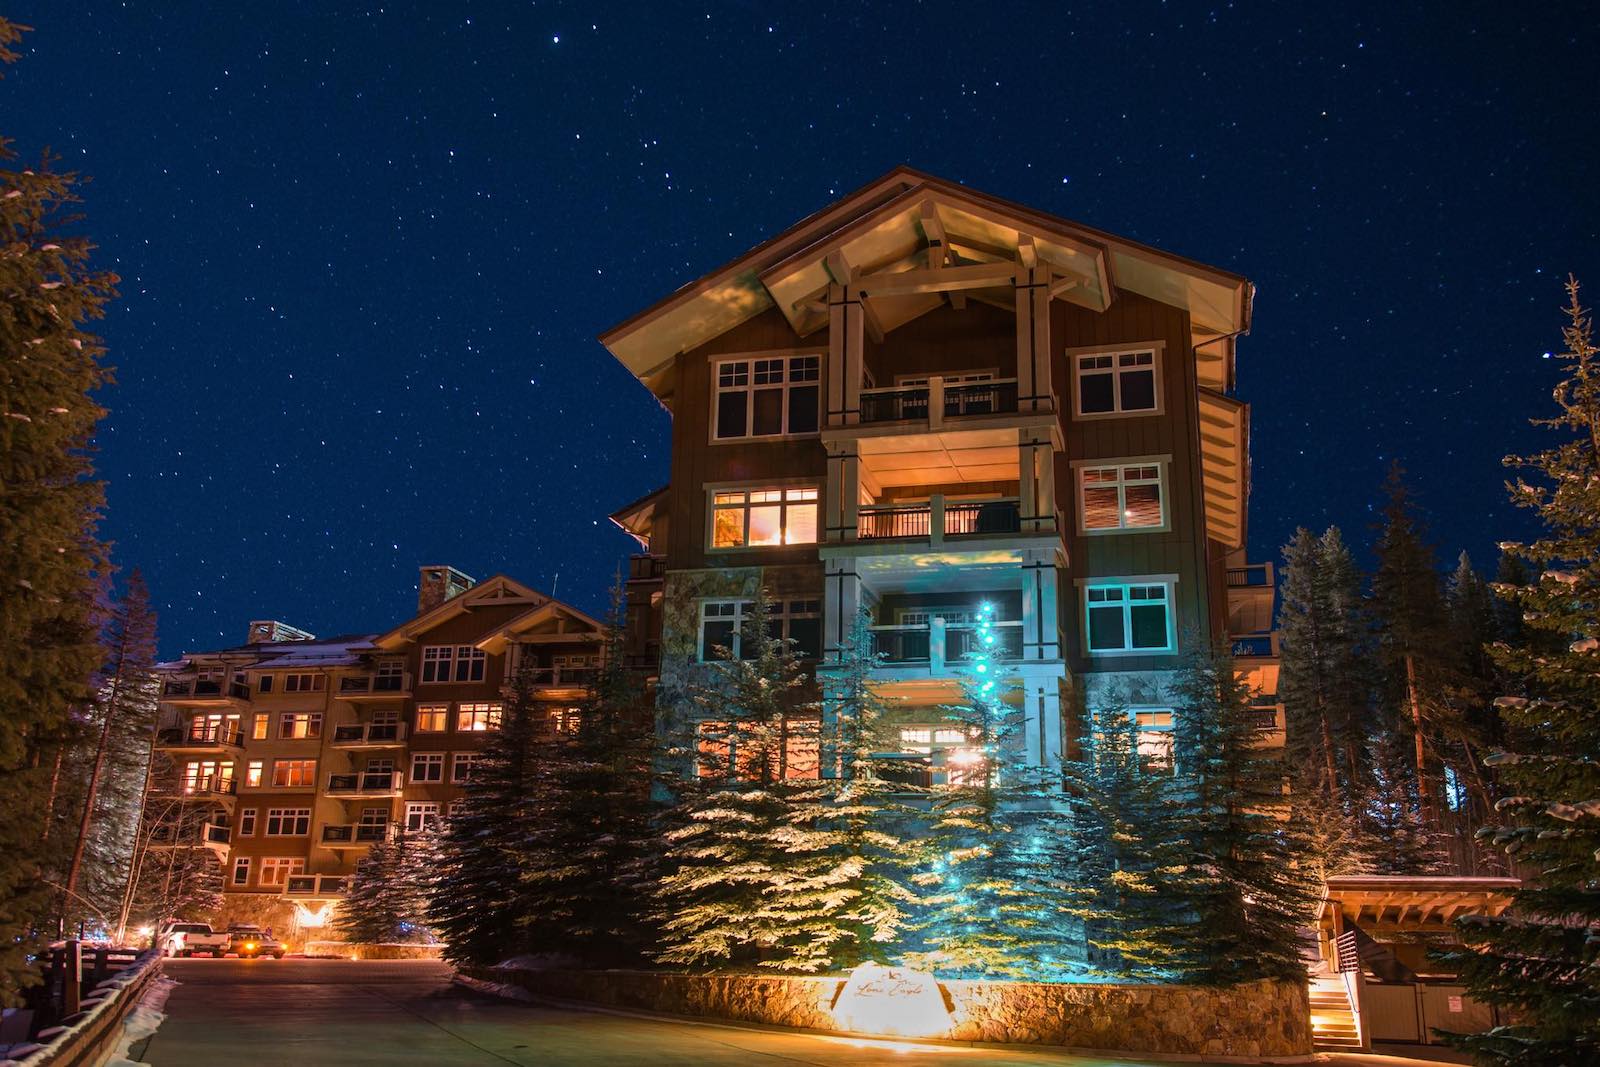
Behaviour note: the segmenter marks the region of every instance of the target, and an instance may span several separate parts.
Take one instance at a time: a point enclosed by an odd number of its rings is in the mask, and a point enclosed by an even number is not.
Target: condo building
[[[1234,397],[1236,341],[1249,330],[1253,286],[1242,276],[907,169],[896,169],[605,332],[599,340],[673,416],[669,484],[612,516],[641,545],[629,582],[630,639],[636,654],[659,663],[658,714],[663,729],[695,726],[687,689],[723,648],[740,655],[740,627],[759,588],[767,591],[775,624],[825,678],[860,609],[869,611],[881,692],[895,699],[896,722],[884,748],[911,761],[924,785],[940,786],[977,758],[939,709],[959,697],[959,675],[982,604],[991,604],[1023,719],[1026,760],[1051,767],[1070,749],[1074,708],[1127,703],[1149,763],[1171,764],[1174,672],[1185,649],[1226,637],[1257,696],[1261,742],[1282,744],[1270,565],[1248,565],[1244,556],[1249,478],[1249,407]],[[832,773],[803,755],[827,723],[801,722],[790,733],[800,774]]]
[[[500,725],[509,680],[526,666],[551,729],[561,729],[591,689],[603,650],[603,626],[593,618],[503,575],[479,583],[451,566],[422,567],[416,616],[389,631],[324,638],[276,621],[251,622],[244,645],[190,654],[161,666],[160,717],[142,835],[152,844],[145,862],[159,864],[161,850],[202,845],[214,852],[223,877],[224,919],[264,922],[300,939],[325,922],[365,850],[397,833],[418,832],[448,816],[488,738]]]

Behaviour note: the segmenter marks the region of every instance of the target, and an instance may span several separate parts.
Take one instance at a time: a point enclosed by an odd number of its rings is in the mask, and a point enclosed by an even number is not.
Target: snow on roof
[[[158,670],[179,671],[193,667],[195,660],[224,659],[236,665],[253,669],[304,669],[349,666],[359,663],[361,653],[372,651],[372,643],[377,635],[368,633],[340,635],[326,639],[248,644],[218,650],[186,653],[181,659],[158,664]]]

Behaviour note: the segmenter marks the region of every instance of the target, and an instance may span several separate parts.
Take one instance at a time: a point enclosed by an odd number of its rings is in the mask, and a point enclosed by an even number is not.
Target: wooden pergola
[[[1506,910],[1521,884],[1520,879],[1499,877],[1395,876],[1363,875],[1328,878],[1317,918],[1319,952],[1325,961],[1334,964],[1334,943],[1348,928],[1357,927],[1377,941],[1402,935],[1435,934],[1452,935],[1454,920],[1466,915],[1498,916]]]

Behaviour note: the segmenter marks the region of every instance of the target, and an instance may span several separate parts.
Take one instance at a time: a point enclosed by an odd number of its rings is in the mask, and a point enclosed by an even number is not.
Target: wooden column
[[[1018,412],[1054,411],[1050,362],[1050,271],[1044,267],[1018,267],[1015,278],[1016,337],[1018,393]]]
[[[833,427],[854,425],[860,422],[860,399],[864,370],[864,344],[866,319],[859,292],[853,292],[849,284],[831,284],[828,290],[830,325],[829,329],[827,425]]]
[[[824,532],[822,540],[828,543],[853,542],[857,536],[860,495],[860,461],[853,442],[842,442],[828,446],[826,482],[824,492]]]
[[[823,618],[823,658],[825,663],[837,663],[839,648],[848,637],[856,615],[862,604],[860,581],[855,569],[855,560],[846,558],[827,560],[825,568]]]

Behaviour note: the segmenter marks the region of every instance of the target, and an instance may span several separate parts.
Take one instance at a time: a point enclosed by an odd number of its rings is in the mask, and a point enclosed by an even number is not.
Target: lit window
[[[933,785],[957,785],[982,784],[985,780],[988,765],[980,748],[973,745],[965,728],[958,725],[927,724],[906,726],[899,729],[899,752],[927,756]]]
[[[502,714],[502,705],[498,703],[463,703],[457,706],[456,729],[461,732],[482,732],[500,729]]]
[[[201,760],[188,762],[184,769],[184,791],[191,794],[212,792],[232,793],[234,764],[230,761]]]
[[[405,830],[409,833],[419,832],[437,823],[440,817],[440,804],[431,802],[407,803],[405,811]]]
[[[453,755],[452,766],[452,783],[462,783],[468,781],[474,768],[483,757],[481,753],[457,753]]]
[[[284,676],[283,692],[287,693],[302,692],[320,692],[325,690],[327,680],[325,675],[319,674],[304,673],[302,674],[289,674]]]
[[[412,757],[411,770],[411,782],[416,783],[437,783],[443,781],[444,753],[414,753]]]
[[[1134,717],[1137,731],[1136,736],[1137,751],[1141,768],[1148,772],[1172,773],[1175,769],[1174,748],[1174,712],[1170,709],[1130,709],[1129,713]]]
[[[1085,354],[1075,359],[1077,414],[1084,415],[1155,412],[1159,410],[1157,360],[1154,350]]]
[[[1085,591],[1086,627],[1088,649],[1091,654],[1147,652],[1156,653],[1174,651],[1174,644],[1168,586],[1164,584],[1109,584],[1088,586]]]
[[[721,361],[713,367],[715,434],[717,440],[808,434],[815,434],[819,429],[821,356],[817,355]]]
[[[722,778],[735,777],[740,780],[758,780],[762,774],[762,753],[741,744],[736,732],[726,722],[706,721],[697,724],[697,747],[696,775],[702,778]],[[820,775],[820,719],[813,716],[797,716],[785,720],[782,732],[782,750],[772,754],[781,764],[770,769],[772,776],[790,779],[817,779]]]
[[[280,716],[280,727],[279,736],[283,739],[313,739],[321,737],[323,717],[321,712],[309,712],[305,713],[285,713]]]
[[[296,808],[294,809],[268,809],[265,828],[265,836],[304,836],[310,833],[310,808]]]
[[[1081,468],[1080,474],[1082,527],[1086,530],[1155,529],[1165,525],[1160,464],[1135,465]]]
[[[281,759],[274,761],[272,772],[272,785],[276,787],[293,788],[315,786],[317,761],[313,759]]]
[[[433,732],[441,732],[447,729],[449,705],[445,704],[438,705],[418,705],[416,713],[416,729],[418,733]]]
[[[269,735],[270,717],[265,714],[258,714],[253,717],[252,726],[252,740],[266,740]],[[271,676],[264,676],[264,680]]]
[[[263,777],[263,760],[250,760],[247,765],[245,785],[250,788],[257,788],[262,785]]]
[[[485,679],[486,652],[469,645],[456,646],[428,646],[423,649],[421,682],[433,684],[451,682],[476,682]]]
[[[303,873],[306,860],[302,857],[266,857],[262,859],[258,885],[265,887],[283,887],[290,876]]]
[[[818,488],[800,487],[717,491],[713,493],[711,548],[730,548],[817,543],[818,536]]]
[[[741,631],[747,620],[751,601],[702,601],[700,628],[700,658],[704,663],[730,658],[745,658]],[[819,599],[775,601],[770,604],[768,623],[774,635],[792,640],[795,653],[803,659],[817,659],[821,654],[821,605]]]

